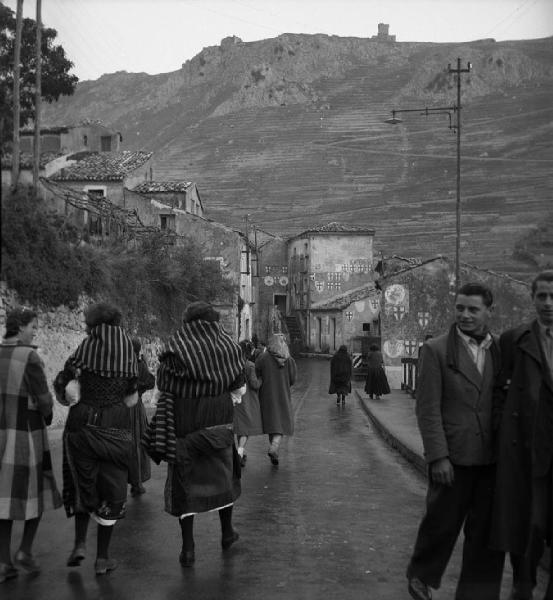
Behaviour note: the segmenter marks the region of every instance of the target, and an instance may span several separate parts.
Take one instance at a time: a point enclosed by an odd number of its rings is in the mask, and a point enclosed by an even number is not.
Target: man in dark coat
[[[503,366],[498,383],[498,404],[503,407],[499,432],[497,481],[491,542],[494,547],[510,552],[513,569],[513,583],[512,600],[527,600],[532,598],[532,591],[536,584],[537,567],[544,550],[544,541],[550,545],[553,534],[553,283],[553,270],[540,272],[532,284],[532,298],[537,317],[534,321],[504,332],[500,339]],[[553,600],[553,557],[549,571],[549,581],[544,600]]]
[[[493,296],[488,287],[475,283],[461,286],[455,298],[455,322],[446,334],[427,340],[422,349],[416,395],[417,403],[416,412],[429,470],[429,483],[426,501],[426,512],[421,523],[414,549],[407,571],[409,593],[416,600],[427,600],[431,598],[430,588],[438,588],[463,524],[465,534],[461,572],[455,596],[456,600],[499,600],[504,554],[487,548],[495,470],[492,448],[492,405],[494,380],[499,370],[499,353],[496,341],[488,331],[487,324],[492,311]]]

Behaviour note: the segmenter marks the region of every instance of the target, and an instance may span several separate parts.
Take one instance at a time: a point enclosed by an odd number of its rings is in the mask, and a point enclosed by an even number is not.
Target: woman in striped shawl
[[[8,313],[6,321],[6,334],[0,345],[0,577],[0,583],[17,576],[17,566],[34,573],[40,570],[32,555],[32,546],[43,511],[61,506],[61,500],[53,475],[46,426],[51,423],[53,400],[48,388],[42,362],[32,342],[38,328],[36,312],[21,307]],[[25,522],[20,546],[15,555],[15,567],[12,563],[10,550],[13,520],[21,520]]]
[[[67,566],[79,566],[86,554],[86,538],[90,516],[98,523],[97,548],[95,571],[98,576],[116,568],[116,561],[109,558],[108,553],[113,526],[125,513],[129,464],[132,452],[131,417],[130,407],[138,401],[137,388],[138,365],[131,338],[120,325],[121,313],[117,308],[103,302],[89,306],[84,315],[88,335],[66,362],[64,369],[57,375],[54,385],[59,401],[70,406],[63,437],[64,444],[63,469],[64,480],[63,499],[68,517],[75,516],[75,545],[67,562]],[[80,382],[80,399],[75,403],[66,392],[67,383],[77,377]]]
[[[158,462],[162,458],[169,461],[165,492],[165,511],[179,518],[183,543],[179,559],[182,566],[189,567],[194,563],[193,519],[196,513],[218,510],[220,518],[223,550],[229,548],[239,537],[232,525],[233,504],[240,494],[240,463],[234,444],[233,425],[233,402],[230,392],[244,385],[244,360],[241,349],[223,329],[219,323],[219,314],[206,302],[194,302],[185,310],[182,326],[167,342],[160,356],[160,364],[157,374],[157,387],[161,393],[156,414],[146,437],[152,458]],[[156,446],[165,448],[162,454],[152,451]]]

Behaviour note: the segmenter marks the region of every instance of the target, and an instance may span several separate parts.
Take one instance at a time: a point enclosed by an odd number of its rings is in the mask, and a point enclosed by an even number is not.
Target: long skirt
[[[245,436],[261,435],[263,433],[262,429],[261,410],[257,393],[249,389],[246,394],[242,397],[242,402],[234,406],[234,429],[235,433],[238,437]]]
[[[136,405],[130,409],[131,415],[131,432],[133,442],[131,460],[129,467],[129,484],[134,487],[139,487],[141,483],[151,479],[151,467],[150,458],[141,443],[142,436],[148,425],[146,411],[140,398]]]
[[[379,366],[380,367],[369,367],[368,370],[365,386],[365,392],[370,395],[374,395],[379,396],[390,393],[390,390],[386,374],[383,367]]]
[[[234,445],[232,425],[222,425],[199,430],[176,439],[176,462],[169,463],[165,491],[165,510],[176,517],[214,510],[232,504],[241,494],[240,475],[240,461]]]

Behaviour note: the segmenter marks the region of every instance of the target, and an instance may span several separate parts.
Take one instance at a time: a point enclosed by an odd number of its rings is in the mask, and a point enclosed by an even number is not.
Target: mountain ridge
[[[463,259],[482,266],[516,272],[527,268],[511,259],[515,240],[543,222],[551,211],[553,147],[553,38],[502,42],[487,40],[461,43],[379,42],[371,39],[301,34],[287,34],[255,42],[244,42],[234,37],[225,38],[220,45],[205,48],[176,71],[154,75],[119,72],[79,84],[76,94],[44,109],[44,123],[60,124],[60,119],[77,121],[84,118],[98,118],[123,132],[125,148],[155,151],[155,178],[194,180],[198,184],[208,217],[239,227],[247,213],[251,222],[280,235],[294,235],[316,223],[334,221],[361,223],[376,228],[375,247],[387,252],[428,257],[430,253],[453,255],[455,232],[455,135],[449,134],[447,116],[406,115],[403,124],[394,128],[384,123],[393,108],[452,106],[456,101],[454,77],[446,73],[460,55],[463,68],[469,60],[473,65],[471,73],[462,76],[462,143]]]

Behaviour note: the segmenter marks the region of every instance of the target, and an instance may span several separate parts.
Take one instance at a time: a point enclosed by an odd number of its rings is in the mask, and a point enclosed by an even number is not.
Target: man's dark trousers
[[[455,598],[457,600],[499,600],[501,581],[504,563],[504,553],[488,549],[489,529],[495,473],[495,465],[463,466],[454,465],[454,484],[450,486],[430,482],[426,502],[426,513],[421,523],[412,557],[407,570],[408,579],[416,577],[434,589],[438,589],[464,522],[463,562]]]

